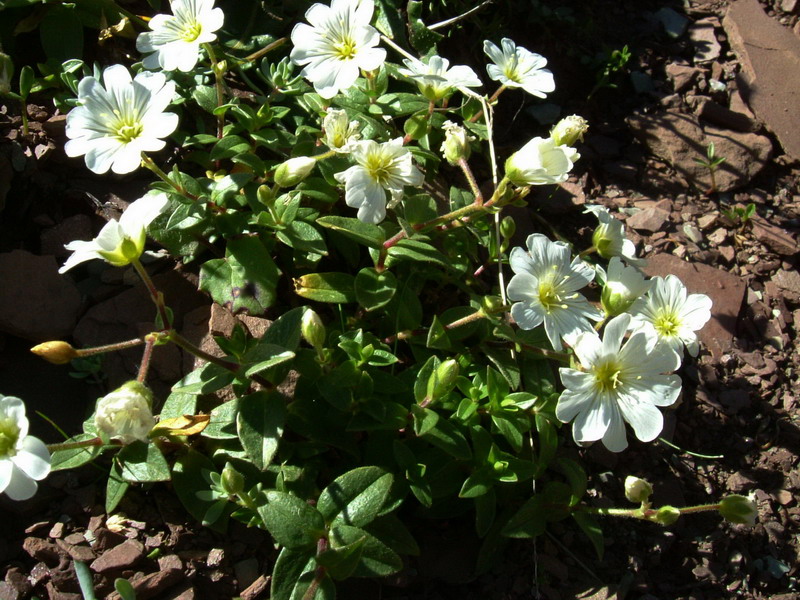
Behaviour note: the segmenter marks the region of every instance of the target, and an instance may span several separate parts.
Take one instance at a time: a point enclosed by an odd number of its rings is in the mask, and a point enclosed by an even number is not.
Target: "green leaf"
[[[227,159],[240,154],[252,152],[251,144],[243,138],[235,135],[228,135],[219,140],[212,149],[210,153],[211,160],[218,160]],[[212,112],[217,111],[216,107]]]
[[[535,418],[535,422],[538,435],[539,445],[538,457],[536,463],[536,472],[535,477],[539,476],[546,470],[556,453],[558,442],[557,432],[555,427],[547,416],[537,412]]]
[[[88,463],[101,454],[102,450],[102,446],[90,446],[86,447],[54,451],[51,456],[51,472],[68,469],[73,469]],[[97,438],[96,434],[88,433],[83,433],[70,438],[62,443],[69,443],[85,441]]]
[[[600,527],[592,516],[585,512],[577,511],[572,514],[574,519],[584,533],[589,539],[597,554],[598,560],[602,561],[604,553],[604,540],[602,531]]]
[[[282,435],[286,416],[286,407],[283,397],[280,393],[261,391],[239,399],[239,409],[237,417],[237,429],[242,446],[257,468],[263,471],[269,466],[278,448],[279,441]]]
[[[543,495],[539,494],[528,500],[507,523],[502,530],[502,535],[514,538],[530,538],[535,537],[544,533],[546,526],[547,509]]]
[[[277,231],[275,236],[288,246],[300,251],[316,253],[326,257],[328,252],[322,235],[310,224],[303,221],[296,220],[291,222],[286,229]]]
[[[156,444],[136,441],[122,448],[117,455],[123,479],[132,482],[143,482],[166,481],[170,480],[170,469],[163,455]]]
[[[121,470],[118,461],[114,459],[107,481],[105,505],[105,510],[107,514],[112,514],[128,490],[130,483],[123,479]]]
[[[586,473],[582,467],[576,461],[563,457],[556,459],[555,468],[564,475],[569,483],[571,490],[570,506],[574,506],[580,502],[586,491],[588,482]]]
[[[210,294],[216,302],[228,308],[234,313],[245,311],[252,316],[261,316],[275,302],[276,287],[280,273],[266,248],[257,236],[243,236],[229,241],[226,251],[226,258],[210,260],[201,267],[199,288]]]
[[[380,249],[386,239],[384,231],[379,227],[375,225],[361,222],[359,219],[337,216],[327,216],[317,219],[317,223],[322,226],[337,232],[359,243],[375,249]]]
[[[232,400],[221,404],[211,411],[210,416],[210,420],[207,426],[201,434],[204,437],[212,439],[234,439],[238,437],[236,424],[238,411],[238,406],[239,400],[235,398]]]
[[[172,392],[184,395],[194,395],[209,394],[217,391],[230,384],[235,378],[234,374],[220,366],[212,363],[208,363],[203,366],[191,372],[178,382],[172,388]]]
[[[217,96],[215,87],[204,85],[196,85],[192,92],[192,97],[201,109],[209,113],[213,113],[217,106]]]
[[[481,349],[502,375],[512,390],[518,389],[521,381],[521,375],[519,366],[516,360],[513,358],[508,350],[482,345]]]
[[[329,549],[317,556],[317,563],[327,569],[327,570],[334,579],[343,580],[351,576],[355,570],[360,560],[363,553],[363,547],[366,540],[365,536],[349,544],[336,548]]]
[[[202,522],[211,507],[215,504],[216,500],[203,500],[197,492],[209,492],[209,484],[203,476],[203,472],[215,472],[215,466],[207,457],[192,449],[188,449],[185,454],[178,457],[175,461],[172,472],[173,488],[184,507],[197,521]],[[216,520],[208,526],[213,530],[219,532],[224,532],[227,526],[228,517],[230,511],[226,511]]]
[[[245,376],[250,377],[266,370],[290,361],[295,357],[295,353],[280,346],[262,342],[250,349],[242,358],[242,364],[245,369]]]
[[[354,286],[354,276],[339,272],[328,272],[326,273],[311,273],[294,279],[295,293],[306,299],[329,303],[347,303],[356,301]]]
[[[258,507],[258,511],[266,528],[278,544],[294,549],[315,547],[318,539],[325,534],[325,521],[319,511],[300,498],[290,493],[272,490],[265,493],[266,503]]]
[[[192,415],[196,414],[197,404],[197,395],[193,394],[183,393],[173,391],[166,399],[160,413],[159,417],[162,421],[168,419],[178,417],[185,415]]]
[[[429,358],[423,365],[419,371],[415,379],[414,390],[414,398],[416,403],[420,403],[423,402],[427,395],[428,382],[435,369],[439,367],[440,361],[435,355]]]
[[[377,517],[387,498],[394,479],[393,475],[378,467],[372,466],[366,466],[354,469],[337,478],[323,490],[317,503],[317,508],[327,522],[331,522],[335,526],[340,523],[357,527],[365,526]]]
[[[372,522],[369,526],[365,528],[368,532],[398,553],[406,555],[416,556],[420,556],[420,549],[409,530],[399,518],[393,514],[387,514]]]
[[[437,42],[443,38],[442,35],[428,28],[420,18],[422,10],[423,2],[416,0],[410,0],[407,6],[408,16],[408,21],[410,28],[410,41],[413,48],[421,55],[427,54],[430,50],[434,49]]]
[[[84,33],[83,26],[75,11],[75,4],[61,4],[47,7],[49,9],[39,25],[39,31],[41,43],[49,62],[59,64],[59,65],[69,59],[83,58],[83,45]]]
[[[114,588],[115,590],[123,600],[137,600],[135,591],[131,583],[126,579],[121,578],[117,578],[114,582]]]
[[[281,551],[273,569],[270,593],[271,600],[292,600],[294,591],[302,575],[309,572],[313,573],[316,566],[313,550],[296,550],[285,547]]]
[[[435,425],[425,430],[419,437],[438,447],[457,459],[464,460],[470,460],[472,453],[469,444],[464,436],[453,423],[443,418],[439,418]],[[416,426],[416,413],[415,415],[415,428]],[[412,412],[415,410],[412,405]]]
[[[335,600],[336,596],[335,585],[327,573],[319,575],[314,571],[304,573],[299,577],[292,593],[291,600]],[[312,595],[308,595],[313,585],[316,585]]]
[[[20,96],[26,100],[30,93],[34,83],[35,77],[33,69],[28,65],[24,65],[21,70],[19,77],[19,82]]]
[[[394,258],[414,261],[419,262],[428,262],[437,264],[446,267],[450,267],[450,263],[446,257],[434,247],[428,243],[417,240],[404,239],[388,249],[387,254]]]
[[[447,331],[437,315],[434,315],[432,323],[429,329],[426,341],[426,347],[434,349],[446,350],[452,348],[452,343],[449,338]]]
[[[397,281],[394,275],[389,271],[378,272],[375,268],[365,268],[360,270],[356,276],[354,284],[355,288],[355,295],[358,303],[368,311],[371,311],[384,306],[390,302],[397,290]]]
[[[379,577],[386,576],[401,570],[403,565],[402,560],[398,554],[388,546],[363,529],[343,524],[333,526],[329,534],[329,540],[332,548],[338,548],[352,544],[364,538],[361,560],[352,575],[358,577]]]
[[[487,535],[495,519],[497,504],[496,491],[492,488],[485,494],[478,496],[474,499],[476,515],[476,531],[479,537],[483,537]]]
[[[459,493],[459,497],[464,498],[477,498],[491,492],[495,482],[494,474],[491,467],[483,467],[473,472],[465,481]]]

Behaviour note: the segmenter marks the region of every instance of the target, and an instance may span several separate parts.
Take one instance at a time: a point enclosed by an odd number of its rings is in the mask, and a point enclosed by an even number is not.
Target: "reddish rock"
[[[144,545],[135,540],[129,540],[106,552],[97,559],[91,563],[90,567],[93,571],[102,573],[107,571],[120,570],[133,567],[144,558]]]
[[[74,328],[82,299],[77,289],[69,280],[58,273],[58,266],[53,256],[38,256],[23,250],[0,254],[0,308],[0,331],[37,343],[67,337]]]
[[[648,276],[665,276],[671,274],[676,275],[687,288],[688,293],[700,293],[708,295],[713,302],[711,319],[698,333],[701,344],[710,351],[714,359],[718,361],[722,354],[732,349],[739,312],[743,302],[746,286],[742,279],[724,271],[702,264],[693,264],[668,254],[659,254],[649,259],[645,271]]]
[[[796,75],[800,59],[800,40],[775,19],[771,18],[763,11],[758,0],[739,0],[731,4],[723,21],[723,25],[728,35],[731,47],[738,57],[741,67],[740,90],[754,112],[778,138],[785,152],[795,159],[800,159],[800,136],[796,135],[800,127],[800,79]]]
[[[635,213],[626,219],[626,225],[634,229],[642,231],[655,232],[660,231],[669,220],[669,211],[656,207],[651,207]]]
[[[181,569],[167,569],[146,575],[139,579],[132,581],[137,600],[147,600],[151,598],[162,597],[165,591],[179,583],[185,580],[185,576]],[[111,598],[120,598],[115,593]]]

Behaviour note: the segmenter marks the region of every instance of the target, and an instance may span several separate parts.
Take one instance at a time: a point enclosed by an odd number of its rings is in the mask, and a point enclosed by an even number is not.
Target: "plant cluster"
[[[401,516],[407,506],[430,518],[474,513],[476,535],[485,540],[477,569],[487,569],[505,539],[538,537],[551,522],[573,518],[601,554],[603,543],[596,515],[618,515],[669,524],[684,513],[716,509],[732,522],[753,522],[756,505],[740,495],[700,507],[651,507],[647,482],[626,485],[639,508],[601,509],[584,502],[588,478],[581,464],[567,455],[562,425],[569,423],[577,445],[599,441],[616,453],[628,447],[626,422],[640,441],[653,441],[663,430],[662,408],[674,405],[682,389],[678,371],[684,351],[698,355],[697,332],[710,317],[710,298],[688,292],[676,276],[647,279],[621,222],[601,206],[588,207],[599,220],[590,247],[576,252],[570,244],[533,231],[515,246],[515,219],[502,215],[505,206],[527,207],[537,188],[565,181],[579,156],[576,146],[589,125],[577,115],[561,120],[549,133],[531,139],[499,165],[493,142],[493,108],[507,89],[543,98],[556,87],[546,59],[506,39],[484,41],[488,79],[498,84],[492,95],[481,95],[482,78],[468,66],[454,65],[437,53],[436,36],[420,18],[421,2],[409,2],[405,24],[388,0],[339,0],[312,6],[284,37],[237,39],[226,28],[226,13],[211,0],[172,0],[170,13],[155,15],[135,40],[142,62],[98,68],[70,62],[64,82],[74,95],[67,118],[65,151],[97,174],[151,170],[153,188],[89,241],[73,241],[62,271],[75,273],[89,259],[136,270],[149,291],[156,313],[154,332],[109,346],[78,349],[58,340],[32,350],[58,365],[131,346],[144,347],[138,378],[99,399],[81,434],[48,448],[28,435],[23,402],[12,397],[0,400],[0,489],[16,500],[30,497],[46,474],[110,456],[105,510],[111,515],[130,486],[168,480],[191,516],[222,531],[230,518],[267,530],[280,548],[271,579],[274,600],[333,598],[335,580],[394,573],[419,549]],[[216,341],[222,353],[209,355],[175,330],[169,300],[155,285],[143,263],[148,234],[180,261],[197,265],[201,290],[232,311],[275,318],[263,337],[253,339],[242,329]],[[171,342],[205,362],[174,385],[167,398],[154,398],[146,383],[151,354]],[[157,152],[169,145],[179,159],[165,169]],[[476,161],[489,180],[481,186],[472,168]],[[230,387],[235,398],[221,403],[216,394]]]

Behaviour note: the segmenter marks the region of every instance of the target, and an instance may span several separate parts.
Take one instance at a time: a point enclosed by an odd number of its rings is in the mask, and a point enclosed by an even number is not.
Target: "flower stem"
[[[461,157],[458,160],[458,164],[464,174],[475,197],[475,202],[478,206],[482,206],[484,202],[481,192],[469,165],[465,158]]]
[[[145,338],[135,338],[130,340],[94,347],[79,349],[75,349],[76,357],[83,357],[110,352],[122,350],[138,346],[145,343]]]
[[[717,459],[723,459],[725,455],[705,455],[682,449],[676,445],[667,440],[662,437],[659,437],[658,440],[664,444],[682,453],[699,458],[712,460]]]
[[[88,447],[102,446],[104,443],[100,437],[96,437],[91,439],[81,441],[50,444],[47,445],[47,449],[51,454],[57,451],[61,451],[77,449]]]
[[[288,41],[288,37],[282,37],[272,42],[263,48],[249,55],[242,60],[242,62],[252,62],[260,58],[268,53],[274,49],[278,48]]]
[[[224,73],[222,65],[217,59],[212,45],[208,43],[201,44],[207,53],[212,66],[215,78],[215,85],[217,101],[217,107],[224,105],[224,82],[223,77]],[[224,114],[221,113],[217,115],[217,136],[220,140],[224,134],[224,127],[225,123]]]
[[[488,103],[491,104],[495,102],[499,96],[507,87],[503,84],[495,91],[493,95],[489,98]],[[468,121],[474,123],[484,115],[484,111],[482,108],[480,111],[471,117]]]
[[[139,369],[137,376],[137,381],[140,383],[145,383],[148,371],[152,356],[154,346],[158,336],[149,333],[145,338],[145,346]]]
[[[138,258],[134,258],[131,262],[137,272],[145,285],[153,302],[157,308],[159,318],[161,322],[160,324],[161,330],[168,330],[171,326],[171,319],[164,301],[164,297],[162,292],[158,291],[146,270],[142,265]]]
[[[558,360],[567,364],[571,363],[571,354],[560,352],[529,345],[518,342],[516,343],[524,350],[548,358]]]

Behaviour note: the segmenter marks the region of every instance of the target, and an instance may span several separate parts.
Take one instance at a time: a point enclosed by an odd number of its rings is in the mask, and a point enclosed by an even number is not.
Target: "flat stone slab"
[[[758,118],[776,135],[786,153],[795,159],[800,159],[800,138],[797,134],[800,126],[800,38],[765,13],[757,0],[738,0],[731,4],[723,21],[723,26],[728,35],[729,41],[740,62],[741,68],[739,87],[745,99]]]
[[[732,350],[738,318],[746,290],[745,282],[740,278],[727,272],[699,263],[689,263],[670,254],[659,254],[649,259],[647,266],[644,270],[649,277],[658,276],[664,277],[670,274],[677,276],[684,284],[689,294],[700,293],[708,295],[712,299],[711,319],[698,333],[701,344],[710,351],[715,361],[719,360],[724,353]]]

